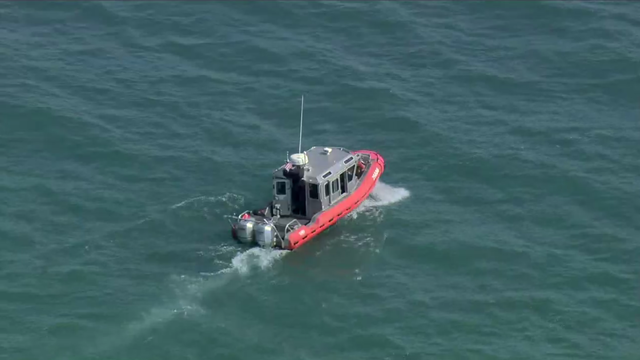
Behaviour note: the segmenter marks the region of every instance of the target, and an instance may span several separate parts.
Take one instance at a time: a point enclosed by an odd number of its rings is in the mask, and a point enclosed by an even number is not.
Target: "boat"
[[[230,220],[232,237],[241,243],[263,247],[290,250],[296,250],[358,208],[373,190],[385,169],[384,159],[378,152],[367,150],[349,150],[343,147],[315,146],[301,152],[304,98],[302,96],[299,152],[289,156],[285,163],[272,172],[272,198],[265,207],[252,210],[247,210],[238,215],[228,216]]]

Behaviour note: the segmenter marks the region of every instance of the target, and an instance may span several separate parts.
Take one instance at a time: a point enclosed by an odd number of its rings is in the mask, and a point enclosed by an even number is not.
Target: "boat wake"
[[[207,311],[200,306],[203,297],[239,277],[249,276],[254,270],[262,270],[270,268],[280,259],[290,252],[285,250],[275,250],[256,247],[238,253],[238,247],[228,245],[221,245],[215,249],[211,255],[214,263],[223,263],[222,269],[209,273],[199,273],[200,276],[176,275],[170,277],[169,282],[173,291],[164,304],[155,307],[141,314],[140,318],[131,322],[114,336],[105,336],[93,347],[94,351],[102,351],[122,346],[145,334],[155,327],[179,317],[198,316]],[[381,208],[402,201],[411,195],[407,189],[400,187],[395,187],[379,181],[369,197],[355,210],[347,217],[356,218],[358,213],[375,212]],[[173,205],[170,209],[185,208],[199,209],[201,211],[207,211],[206,204],[219,203],[223,209],[212,209],[217,213],[237,208],[245,201],[241,196],[233,194],[225,194],[217,197],[198,196]],[[359,242],[370,243],[369,237]],[[384,242],[384,237],[381,243],[374,247],[379,248]],[[361,274],[357,274],[357,281],[361,278]],[[221,258],[229,259],[222,262]]]
[[[202,272],[200,277],[183,275],[171,277],[171,282],[175,293],[178,306],[172,306],[166,309],[167,314],[171,316],[178,314],[184,316],[191,314],[198,314],[205,311],[199,306],[199,301],[202,296],[226,284],[236,276],[247,276],[254,270],[259,269],[263,270],[271,267],[278,260],[287,254],[290,251],[267,249],[255,247],[242,252],[237,252],[230,262],[228,266],[215,272],[209,273]],[[233,251],[233,247],[222,247],[217,255],[221,255],[227,252]],[[165,320],[161,315],[157,320],[161,321]],[[151,315],[158,312],[152,310]]]
[[[226,246],[221,246],[214,251],[213,256],[218,258],[224,256],[229,256],[232,252],[236,253],[222,270],[211,273],[200,273],[201,276],[174,275],[170,277],[170,285],[173,290],[173,295],[162,305],[157,306],[141,314],[140,318],[128,324],[115,335],[103,337],[92,347],[93,351],[105,351],[126,345],[155,327],[179,317],[183,318],[201,315],[207,311],[200,306],[202,297],[232,281],[238,276],[245,277],[257,269],[264,270],[274,265],[276,261],[286,255],[290,251],[280,250],[272,250],[260,248],[251,248],[243,252],[236,252],[238,247]]]
[[[278,260],[290,252],[286,250],[267,249],[258,247],[253,247],[243,252],[239,252],[232,258],[230,266],[214,273],[201,273],[201,275],[211,275],[235,273],[244,276],[250,274],[251,271],[258,268],[262,270],[269,268]]]
[[[186,207],[191,207],[198,209],[210,203],[221,203],[222,208],[218,209],[216,207],[215,212],[218,213],[222,213],[231,209],[236,209],[240,207],[244,204],[244,198],[239,195],[231,193],[226,193],[220,196],[199,196],[188,199],[173,205],[169,208],[174,209]]]

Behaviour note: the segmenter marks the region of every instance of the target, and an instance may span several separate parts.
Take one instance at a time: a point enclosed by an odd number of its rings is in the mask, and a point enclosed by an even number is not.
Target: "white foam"
[[[358,213],[374,211],[382,207],[397,203],[409,197],[411,193],[407,189],[400,187],[395,187],[387,184],[379,180],[378,182],[368,198],[363,201],[359,207],[349,214],[349,218],[357,218]]]
[[[376,206],[384,206],[393,204],[401,201],[405,199],[410,196],[410,192],[406,189],[401,187],[394,187],[385,183],[381,181],[378,181],[377,185],[371,193],[369,197],[364,201],[362,205],[371,207]]]
[[[256,266],[262,269],[266,269],[273,265],[274,262],[288,253],[290,251],[282,250],[265,249],[263,248],[255,247],[238,254],[232,259],[232,265],[229,269],[222,270],[227,272],[236,271],[242,275],[248,274],[252,268]]]
[[[255,247],[242,252],[238,252],[231,260],[231,265],[213,273],[200,273],[203,277],[182,276],[173,278],[176,282],[175,291],[181,310],[175,312],[182,312],[182,310],[201,310],[196,302],[205,294],[213,290],[222,286],[233,279],[233,274],[237,274],[243,276],[250,274],[253,269],[258,268],[263,270],[269,268],[279,259],[290,252],[285,250],[277,250]]]

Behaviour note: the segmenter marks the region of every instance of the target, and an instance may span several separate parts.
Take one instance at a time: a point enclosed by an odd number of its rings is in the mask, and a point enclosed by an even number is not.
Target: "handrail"
[[[289,230],[290,225],[295,222],[300,226],[302,226],[302,224],[296,219],[294,219],[288,223],[287,224],[285,227],[285,235],[287,232],[287,230]],[[293,230],[293,228],[290,229]]]
[[[280,239],[280,242],[283,246],[284,244],[284,240],[277,229],[276,228],[275,234],[276,232],[276,236]]]

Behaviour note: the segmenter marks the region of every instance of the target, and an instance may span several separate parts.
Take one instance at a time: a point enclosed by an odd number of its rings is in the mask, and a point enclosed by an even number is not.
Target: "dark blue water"
[[[634,2],[313,2],[4,2],[0,8],[0,358],[13,359],[616,359],[637,359],[640,311],[638,284],[640,188],[640,9]],[[303,147],[333,146],[380,151],[388,166],[373,196],[358,211],[298,251],[291,253],[244,248],[232,241],[225,215],[264,204],[270,196],[270,175],[297,146],[300,96],[305,95]]]

